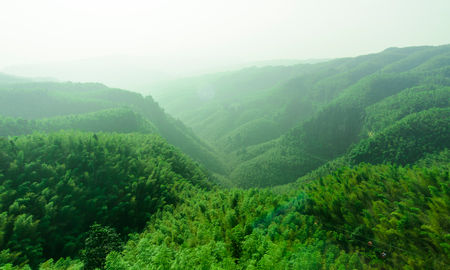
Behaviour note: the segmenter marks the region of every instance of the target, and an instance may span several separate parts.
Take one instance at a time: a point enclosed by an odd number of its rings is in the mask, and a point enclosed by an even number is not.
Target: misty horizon
[[[65,1],[57,0],[0,0],[0,265],[0,269],[18,270],[221,269],[230,270],[359,269],[447,269],[450,264],[450,192],[450,0],[225,0],[126,0]]]
[[[132,1],[78,1],[73,3],[51,0],[33,1],[0,2],[0,30],[5,41],[0,44],[0,71],[17,76],[50,78],[65,81],[97,81],[113,87],[127,88],[134,90],[156,82],[209,73],[234,70],[251,66],[278,64],[293,64],[316,59],[332,59],[377,53],[391,47],[434,46],[450,43],[447,27],[450,23],[450,2],[441,0],[429,1],[328,1],[228,1],[224,3],[216,1],[154,1],[150,2]]]

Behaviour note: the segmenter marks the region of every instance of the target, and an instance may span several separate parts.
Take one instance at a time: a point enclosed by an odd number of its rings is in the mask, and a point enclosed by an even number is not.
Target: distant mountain
[[[0,71],[20,76],[36,78],[52,78],[51,81],[95,82],[99,82],[109,86],[127,89],[146,94],[149,94],[153,84],[186,76],[197,76],[205,73],[220,72],[228,70],[235,70],[248,67],[275,66],[283,65],[287,66],[302,63],[314,63],[326,61],[322,59],[297,60],[293,59],[280,59],[228,64],[223,65],[205,62],[198,63],[190,60],[176,59],[159,59],[158,57],[142,56],[120,55],[111,55],[107,56],[68,61],[40,63],[10,66],[5,67]]]
[[[126,56],[106,56],[104,57],[90,58],[70,61],[41,63],[4,67],[3,71],[7,73],[28,77],[52,77],[59,81],[88,82],[100,82],[109,86],[137,90],[139,86],[173,78],[173,76],[154,67],[155,63],[150,58]]]
[[[18,83],[29,82],[33,80],[23,77],[14,76],[3,73],[0,73],[0,84],[9,84]]]
[[[435,47],[390,48],[376,54],[317,63],[245,68],[237,71],[216,73],[158,84],[157,98],[175,115],[190,125],[193,129],[166,113],[152,97],[95,83],[42,82],[0,74],[0,269],[335,269],[447,269],[449,264],[450,177],[450,45]]]
[[[450,78],[450,45],[434,47],[389,48],[380,53],[350,58],[337,59],[323,63],[273,67],[252,68],[175,81],[160,85],[154,96],[169,112],[191,127],[200,136],[226,153],[228,162],[234,169],[230,177],[234,182],[244,187],[275,185],[289,182],[344,154],[362,139],[372,136],[411,114],[433,108],[448,108]],[[433,149],[420,149],[426,152]]]
[[[268,60],[256,61],[245,63],[240,66],[240,68],[257,67],[278,66],[288,66],[302,64],[312,64],[324,62],[331,60],[332,59],[307,59],[303,60],[297,59],[274,59],[272,60]]]

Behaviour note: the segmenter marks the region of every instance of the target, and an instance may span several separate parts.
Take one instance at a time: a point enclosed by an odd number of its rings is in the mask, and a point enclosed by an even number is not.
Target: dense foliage
[[[84,234],[94,222],[112,226],[123,236],[143,229],[152,214],[164,206],[178,203],[180,198],[179,194],[196,186],[200,188],[209,188],[206,175],[191,161],[156,135],[145,135],[131,134],[125,135],[63,132],[49,135],[35,134],[10,140],[0,138],[0,206],[1,250],[9,250],[9,256],[14,264],[29,263],[36,266],[44,258],[56,258],[68,256],[76,256],[83,244]]]
[[[99,84],[45,83],[0,74],[0,269],[80,270],[85,269],[361,269],[447,269],[450,256],[450,45],[435,47],[391,48],[377,54],[295,66],[255,68],[185,79],[158,86],[169,91],[160,97],[169,109],[189,124],[193,130],[166,114],[152,98]],[[224,188],[213,183],[246,188]],[[211,144],[204,143],[194,131]],[[192,156],[195,162],[180,152]]]
[[[84,269],[96,269],[105,267],[105,260],[108,254],[115,251],[116,252],[121,251],[122,247],[122,242],[119,236],[114,229],[108,226],[104,227],[98,224],[93,224],[87,234],[85,242],[85,248],[82,255],[84,265]]]
[[[450,65],[437,67],[431,64],[437,59],[446,59],[449,51],[439,47],[431,49],[443,54],[434,55],[430,58],[425,58],[412,70],[401,73],[380,72],[365,77],[342,91],[336,98],[310,117],[285,133],[280,138],[262,144],[242,148],[231,155],[231,159],[239,161],[232,172],[230,177],[234,183],[243,187],[268,186],[289,183],[324,164],[350,152],[358,144],[362,144],[364,139],[375,136],[372,141],[376,140],[381,148],[376,155],[377,162],[389,161],[400,164],[412,163],[424,154],[444,148],[450,139],[448,128],[448,113],[440,113],[416,114],[434,108],[449,108],[450,82],[447,75]],[[393,142],[399,147],[408,147],[411,153],[406,158],[400,152],[396,158],[386,156],[389,150],[395,155],[397,149],[389,149],[385,141],[395,138],[405,142]],[[372,158],[360,156],[357,161],[373,162]],[[409,159],[401,162],[400,157]],[[406,58],[415,58],[414,54]]]
[[[214,172],[224,174],[226,169],[213,149],[197,137],[192,131],[179,121],[166,114],[150,96],[144,97],[139,94],[119,89],[109,88],[99,83],[73,83],[37,82],[6,84],[0,83],[0,115],[28,120],[37,120],[39,129],[49,130],[68,129],[78,129],[90,131],[104,131],[129,132],[129,130],[136,132],[149,131],[154,131],[162,136],[170,143],[178,147],[184,152]],[[0,120],[0,124],[12,124],[9,120]],[[24,125],[22,120],[15,120],[19,126]],[[4,128],[0,125],[0,134],[5,134]],[[136,115],[126,111],[125,107],[141,116]],[[47,121],[42,121],[42,118],[52,118]],[[67,116],[62,118],[53,118],[56,116]],[[88,114],[83,116],[75,116],[73,115]],[[149,123],[142,123],[145,119]],[[6,135],[15,135],[8,132]]]
[[[277,195],[269,191],[253,190],[235,190],[200,194],[172,210],[166,211],[154,217],[144,233],[131,239],[122,253],[113,252],[107,257],[106,269],[188,269],[424,269],[444,269],[450,262],[448,256],[450,252],[448,235],[449,221],[449,167],[419,168],[405,168],[383,165],[378,166],[362,165],[354,169],[342,169],[322,179],[304,185],[293,193],[297,196]]]
[[[225,141],[243,125],[258,119],[264,119],[279,124],[281,133],[285,132],[313,115],[326,105],[346,92],[348,88],[361,88],[359,81],[375,75],[392,75],[390,82],[384,79],[382,87],[389,86],[395,81],[408,85],[410,80],[405,80],[400,75],[408,71],[421,72],[427,72],[427,77],[439,80],[438,84],[443,84],[442,78],[448,77],[449,55],[450,45],[435,47],[390,48],[380,53],[350,58],[338,59],[321,63],[287,66],[255,67],[236,71],[220,73],[168,82],[153,86],[151,94],[173,115],[179,118],[189,126],[193,127],[197,134],[210,141]],[[373,87],[378,88],[375,81]]]
[[[450,107],[443,109],[432,109],[409,115],[401,120],[378,133],[376,133],[369,138],[360,142],[350,153],[349,155],[353,163],[368,162],[374,164],[382,163],[411,164],[423,157],[425,153],[432,153],[440,150],[444,148],[450,148]]]
[[[94,132],[108,132],[129,133],[133,132],[146,133],[157,133],[157,128],[140,115],[127,108],[105,110],[91,113],[56,117],[33,120],[29,120],[20,118],[4,117],[0,116],[0,136],[13,136],[29,134],[37,131],[44,132],[53,132],[63,130],[74,130]]]

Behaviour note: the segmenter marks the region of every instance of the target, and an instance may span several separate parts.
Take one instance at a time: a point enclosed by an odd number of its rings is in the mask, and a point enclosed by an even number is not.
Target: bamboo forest
[[[290,46],[273,41],[253,50],[256,59],[276,59],[269,46],[281,46],[277,51],[285,60],[258,62],[241,66],[219,66],[183,75],[160,75],[162,79],[149,83],[140,79],[155,76],[157,71],[128,69],[125,63],[119,71],[112,70],[114,63],[102,58],[105,65],[96,72],[90,60],[80,60],[71,70],[61,63],[52,71],[49,64],[35,69],[49,75],[27,75],[33,66],[0,67],[0,270],[47,270],[208,269],[265,270],[291,269],[322,270],[368,269],[450,269],[450,45],[443,44],[384,47],[381,51],[362,42],[353,46],[354,55],[344,57],[343,43],[337,38],[320,48],[326,58],[315,57],[313,47],[298,47],[311,52],[311,60],[297,61],[288,54]],[[252,43],[241,34],[251,30],[258,43],[257,22],[263,23],[274,39],[283,38],[284,32],[274,33],[283,18],[265,4],[247,14],[258,20],[233,28],[247,4],[232,9],[219,5],[209,18],[222,33],[242,40],[241,49]],[[99,21],[107,39],[112,30],[133,41],[139,34],[110,26],[112,16],[126,25],[142,20],[148,23],[135,29],[153,28],[151,19],[142,15],[138,8],[120,9],[113,0],[103,23]],[[72,2],[73,14],[56,1],[44,0],[68,16],[86,12],[88,22],[99,4],[92,4],[92,14]],[[193,22],[166,19],[164,29],[186,29],[176,33],[191,33],[195,39]],[[166,62],[162,45],[176,37],[155,33],[151,42],[135,46],[156,46]],[[20,30],[42,33],[32,27],[56,28],[57,20],[46,26],[38,19],[35,24],[10,24]],[[185,50],[195,43],[187,36],[173,47],[173,58],[181,57],[174,51]],[[211,40],[201,52],[205,55],[223,39],[210,30]],[[85,43],[77,42],[79,49],[94,45],[101,41],[94,35]],[[179,3],[180,7],[171,9],[182,20],[187,15],[179,10],[183,6],[193,12],[194,7]],[[235,16],[222,26],[214,14],[222,18],[219,11]],[[41,46],[50,33],[22,46]],[[65,74],[88,74],[92,77],[66,79]],[[31,4],[51,18],[56,15],[43,7]],[[68,28],[77,37],[77,25],[86,25],[81,21]],[[212,28],[199,19],[198,31]],[[450,7],[442,2],[442,13],[449,15]],[[156,23],[166,16],[151,13]],[[191,63],[201,65],[201,59],[192,56]],[[371,53],[355,49],[365,44]],[[20,49],[1,45],[8,52]],[[58,16],[65,28],[69,22]],[[391,36],[393,45],[401,39]],[[0,16],[8,17],[7,12],[0,10]],[[26,9],[31,19],[37,15]],[[267,53],[267,58],[261,57],[256,52]],[[264,21],[273,22],[273,30]],[[161,62],[145,62],[150,66]]]

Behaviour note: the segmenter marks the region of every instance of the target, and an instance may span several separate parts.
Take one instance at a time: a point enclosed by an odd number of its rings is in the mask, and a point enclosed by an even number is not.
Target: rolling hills
[[[140,123],[147,126],[147,130],[161,135],[172,144],[176,146],[212,171],[221,174],[226,173],[226,169],[213,149],[197,137],[192,131],[179,121],[166,114],[150,96],[144,97],[139,94],[119,89],[113,89],[97,83],[74,83],[68,82],[64,83],[48,82],[31,82],[28,83],[0,84],[0,115],[27,120],[35,120],[47,126],[48,130],[67,129],[77,129],[83,122],[90,121],[91,128],[85,127],[81,130],[100,131],[111,131],[124,132],[123,121],[146,121],[149,123]],[[101,115],[100,111],[125,108],[137,114],[134,116],[124,111],[106,112]],[[110,126],[102,130],[100,122],[106,127],[105,121],[115,122],[114,127]],[[42,121],[39,119],[66,116],[66,118],[57,120]],[[84,116],[68,116],[88,114]],[[84,119],[75,120],[76,117]]]
[[[450,45],[385,49],[379,53],[318,63],[248,68],[232,72],[217,73],[159,84],[155,97],[170,114],[166,113],[153,98],[96,83],[40,82],[0,74],[0,268],[5,269],[75,270],[80,269],[440,269],[446,269],[450,251],[449,225],[450,71]]]
[[[435,47],[390,48],[379,53],[351,58],[338,59],[322,63],[284,67],[251,68],[229,73],[211,75],[168,83],[156,97],[167,110],[192,127],[198,135],[224,153],[231,169],[230,180],[241,187],[270,186],[292,182],[325,163],[346,154],[362,140],[387,128],[409,115],[433,108],[448,108],[450,77],[450,45]],[[441,142],[450,141],[449,135],[443,135]],[[427,152],[437,149],[419,149]]]

